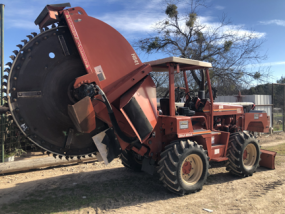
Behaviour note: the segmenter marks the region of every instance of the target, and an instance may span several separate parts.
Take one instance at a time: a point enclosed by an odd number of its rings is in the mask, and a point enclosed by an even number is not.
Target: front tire
[[[195,192],[201,190],[207,178],[208,174],[209,163],[207,153],[202,146],[196,143],[189,140],[177,140],[167,146],[165,151],[161,153],[161,160],[157,163],[159,163],[159,167],[158,172],[160,175],[160,179],[164,184],[167,189],[177,194],[182,195],[189,193]]]
[[[260,148],[257,141],[253,136],[243,132],[238,132],[230,135],[228,151],[227,152],[227,156],[229,160],[228,160],[226,169],[232,174],[237,175],[243,177],[252,176],[253,173],[256,172],[257,167],[259,166],[260,156],[261,155]]]

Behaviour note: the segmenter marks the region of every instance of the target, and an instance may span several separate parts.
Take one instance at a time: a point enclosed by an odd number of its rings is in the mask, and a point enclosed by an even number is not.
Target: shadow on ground
[[[0,209],[1,213],[41,213],[64,212],[75,210],[79,210],[86,207],[93,207],[95,210],[99,208],[102,210],[114,209],[122,207],[161,200],[166,200],[175,197],[179,197],[167,191],[158,180],[158,176],[150,176],[144,173],[136,173],[121,167],[120,168],[108,169],[90,172],[83,172],[75,174],[63,175],[31,182],[21,183],[12,188],[2,189],[0,195],[2,199],[12,192],[16,194],[29,186],[33,187],[34,191],[21,192],[22,196],[17,198],[12,199],[9,203],[4,204],[0,202]],[[210,175],[205,185],[210,185],[219,184],[236,180],[241,178],[231,175],[222,168],[221,170],[216,169],[210,170]],[[257,173],[265,170],[264,168],[260,168]]]

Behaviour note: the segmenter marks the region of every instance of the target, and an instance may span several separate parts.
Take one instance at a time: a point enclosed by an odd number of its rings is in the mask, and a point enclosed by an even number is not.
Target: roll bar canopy
[[[174,69],[177,69],[178,66],[179,70],[191,70],[200,69],[211,68],[212,66],[212,64],[211,63],[195,60],[177,57],[168,57],[162,59],[146,62],[145,63],[145,64],[149,64],[152,66],[152,70],[155,72],[167,72],[169,71],[168,66],[169,63],[173,63],[174,65]]]

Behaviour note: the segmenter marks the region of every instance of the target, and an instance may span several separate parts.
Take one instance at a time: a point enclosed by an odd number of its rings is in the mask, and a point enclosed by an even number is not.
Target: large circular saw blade
[[[33,142],[46,150],[59,155],[74,156],[90,154],[97,151],[92,139],[93,136],[107,128],[106,124],[99,120],[96,121],[96,130],[88,134],[79,133],[76,129],[68,115],[68,104],[74,104],[70,91],[72,88],[75,78],[87,74],[68,28],[64,26],[45,31],[33,38],[22,47],[11,66],[7,88],[10,95],[8,101],[10,109],[15,121],[24,134]]]

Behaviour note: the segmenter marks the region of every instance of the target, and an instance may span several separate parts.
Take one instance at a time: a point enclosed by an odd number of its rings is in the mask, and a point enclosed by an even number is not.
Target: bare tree
[[[218,23],[211,24],[203,23],[198,14],[200,7],[207,7],[204,0],[193,0],[175,1],[167,2],[165,13],[167,18],[156,23],[155,30],[155,36],[151,36],[147,38],[139,40],[134,46],[138,49],[149,54],[156,52],[161,52],[171,56],[177,56],[185,58],[210,62],[213,67],[210,71],[212,85],[218,88],[220,94],[228,94],[229,91],[234,91],[239,89],[250,83],[254,80],[263,80],[268,75],[268,69],[263,71],[262,66],[255,70],[249,69],[249,65],[259,63],[266,58],[266,54],[260,54],[260,50],[264,41],[261,39],[259,34],[253,31],[245,30],[240,27],[232,25],[225,15],[222,16]],[[192,81],[192,87],[199,86],[199,90],[205,90],[206,83],[202,81],[204,79],[203,72],[194,70],[189,71]],[[182,14],[179,13],[177,5],[182,2],[187,5],[189,12]]]

